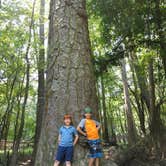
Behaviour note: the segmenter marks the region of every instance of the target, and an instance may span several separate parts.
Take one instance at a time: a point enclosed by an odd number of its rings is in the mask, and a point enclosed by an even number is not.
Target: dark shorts
[[[68,147],[58,146],[58,148],[55,160],[56,160],[61,162],[72,161],[74,149],[73,146]]]
[[[90,154],[87,156],[90,158],[99,158],[103,157],[103,155],[101,146],[101,142],[98,138],[97,140],[88,140],[88,142],[90,149]]]

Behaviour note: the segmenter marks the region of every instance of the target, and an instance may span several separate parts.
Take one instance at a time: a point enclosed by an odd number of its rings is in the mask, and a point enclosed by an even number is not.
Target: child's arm
[[[82,131],[81,127],[79,126],[78,125],[77,130],[78,132],[85,136],[86,136],[86,133]]]
[[[75,135],[75,139],[74,140],[73,145],[74,147],[77,142],[79,137],[79,136],[77,135],[79,134]]]
[[[59,130],[58,140],[58,144],[60,144],[62,132],[62,126]]]
[[[61,135],[59,133],[58,138],[58,145],[60,143],[61,139]]]
[[[96,122],[96,126],[98,130],[101,128],[101,124],[97,121],[94,122]]]
[[[83,135],[86,136],[86,134],[82,129],[85,125],[85,119],[82,119],[80,123],[78,124],[77,129],[78,132]]]
[[[100,124],[98,127],[97,125],[97,129],[100,130],[101,126]]]

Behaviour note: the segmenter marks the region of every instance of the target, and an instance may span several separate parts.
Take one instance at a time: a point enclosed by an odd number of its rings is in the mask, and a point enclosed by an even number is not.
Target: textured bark
[[[111,133],[111,141],[113,145],[115,144],[116,145],[117,144],[116,133],[114,129],[114,125],[115,127],[114,122],[113,110],[111,106],[111,97],[110,97],[109,101],[108,105],[109,103],[109,106],[108,110],[109,108],[108,117],[109,126],[108,127],[107,125],[108,131],[110,127]],[[111,92],[110,93],[111,95]]]
[[[46,84],[46,110],[44,119],[36,157],[35,166],[49,166],[53,164],[54,160],[55,151],[57,146],[57,141],[58,131],[60,127],[63,123],[63,115],[66,113],[70,113],[73,117],[74,125],[77,125],[82,117],[81,112],[84,107],[88,105],[95,111],[97,111],[97,101],[95,83],[94,73],[92,65],[88,29],[87,16],[85,8],[85,0],[51,0],[50,5],[50,13],[49,20],[50,18],[49,33],[49,39],[48,60]],[[86,156],[86,150],[81,147],[78,144],[75,150],[75,155],[73,165],[78,166],[85,166],[87,161]]]
[[[160,115],[160,110],[158,110],[155,103],[156,103],[155,88],[154,72],[153,65],[153,59],[150,59],[148,68],[149,78],[149,84],[150,100],[150,106],[151,110],[150,119],[150,131],[152,139],[153,139],[153,143],[155,143],[156,147],[157,148],[161,148],[161,146],[163,146],[161,142],[163,135],[162,131],[163,129],[162,123]]]
[[[166,76],[166,44],[164,30],[164,21],[165,16],[163,15],[162,14],[160,7],[160,6],[162,2],[161,0],[157,0],[153,1],[155,2],[155,14],[156,30],[159,37],[160,51],[160,55],[162,60],[163,66],[165,73],[165,78]]]
[[[136,75],[135,74],[133,61],[130,59],[130,68],[132,73],[132,77],[134,86],[134,91],[131,91],[135,99],[136,105],[137,103],[137,109],[136,107],[138,115],[140,124],[140,127],[144,135],[146,135],[145,122],[145,110],[143,106],[142,107],[142,102],[140,97],[138,88],[136,79]],[[132,51],[130,54],[130,58],[131,58]]]
[[[45,108],[45,80],[44,75],[45,61],[45,57],[44,40],[44,23],[45,5],[45,0],[40,0],[40,17],[39,21],[40,23],[39,31],[40,43],[40,47],[38,61],[38,100],[37,104],[36,121],[35,138],[34,143],[33,154],[32,165],[34,165],[34,163],[36,155],[38,143],[40,136],[42,124],[43,116]]]
[[[101,89],[102,103],[103,117],[104,124],[103,127],[103,139],[107,142],[109,142],[109,138],[108,125],[106,107],[105,94],[104,79],[103,81],[104,77],[102,72],[101,77]]]
[[[144,102],[145,103],[147,108],[150,114],[150,101],[148,88],[147,83],[146,75],[145,73],[139,64],[138,59],[134,52],[134,51],[130,54],[131,56],[131,60],[133,61],[133,65],[136,75],[138,81],[138,85],[140,89],[141,95],[141,97]]]
[[[136,137],[137,137],[135,124],[134,121],[132,111],[130,100],[129,92],[128,88],[127,77],[126,72],[125,59],[123,59],[121,60],[122,70],[122,77],[123,85],[124,93],[125,107],[127,122],[128,138],[128,142],[129,144],[133,144],[136,143],[136,139],[137,141]]]

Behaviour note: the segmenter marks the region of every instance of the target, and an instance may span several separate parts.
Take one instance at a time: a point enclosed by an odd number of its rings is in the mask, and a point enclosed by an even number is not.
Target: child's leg
[[[88,166],[93,166],[93,164],[95,160],[95,158],[91,158],[90,157]]]
[[[73,157],[74,149],[72,145],[71,147],[67,147],[66,149],[65,156],[66,166],[71,166],[71,162]]]
[[[56,160],[55,159],[54,166],[59,166],[60,162]]]
[[[99,166],[99,158],[96,158],[95,161],[95,166]]]
[[[59,146],[57,152],[54,164],[54,166],[59,166],[60,162],[65,161],[64,159],[64,155],[65,149],[64,147]]]
[[[71,166],[71,162],[70,161],[66,161],[66,166]]]

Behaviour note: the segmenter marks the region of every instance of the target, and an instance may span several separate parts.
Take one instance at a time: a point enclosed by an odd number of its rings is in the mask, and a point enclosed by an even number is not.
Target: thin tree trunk
[[[50,23],[49,27],[48,56],[47,77],[46,82],[46,115],[44,119],[40,138],[35,162],[35,166],[48,166],[53,165],[55,152],[57,145],[58,132],[61,125],[63,125],[63,118],[64,114],[68,113],[72,115],[74,124],[77,125],[82,117],[81,112],[87,105],[93,109],[95,115],[97,112],[97,102],[94,72],[92,65],[89,36],[88,31],[87,15],[85,8],[85,0],[73,0],[71,1],[67,0],[59,1],[51,0],[50,5]],[[87,166],[86,150],[80,146],[78,144],[75,150],[75,155],[74,159],[73,166]]]
[[[124,124],[122,123],[121,114],[120,115],[121,110],[119,109],[117,109],[116,112],[116,118],[118,119],[121,130],[121,134],[122,136],[126,134],[126,130],[124,130],[128,127],[125,126],[125,121]],[[123,144],[126,144],[127,143],[125,138],[123,136],[122,139],[119,140],[123,142]]]
[[[162,131],[162,122],[160,116],[160,111],[161,110],[157,109],[156,104],[155,85],[154,70],[153,64],[154,60],[151,56],[149,59],[148,69],[149,79],[149,86],[150,104],[150,124],[149,129],[150,127],[150,132],[153,142],[156,147],[156,148],[160,148],[160,140],[163,136]],[[164,48],[162,48],[164,43],[162,43],[163,41],[163,37],[161,24],[161,20],[160,5],[160,1],[155,1],[155,4],[156,14],[159,14],[159,18],[156,18],[157,23],[159,30],[158,28],[158,33],[160,40],[161,48],[162,52]],[[149,19],[147,19],[146,26],[147,24],[147,32],[149,40],[151,39],[151,23]],[[148,17],[149,18],[151,14],[151,7],[152,3],[151,1],[147,1],[147,11]],[[147,42],[147,47],[150,48],[150,44],[151,43]],[[164,61],[166,60],[162,59],[163,61],[163,66],[165,66],[166,64]],[[165,56],[165,52],[164,54],[162,53],[161,59],[162,58],[163,58],[162,56]]]
[[[160,117],[160,113],[159,109],[156,108],[156,103],[155,105],[156,100],[155,93],[155,89],[154,74],[153,63],[153,59],[151,58],[149,62],[149,66],[148,70],[149,76],[149,84],[150,100],[150,106],[151,110],[150,121],[150,130],[153,141],[155,143],[156,147],[156,148],[160,148],[160,139],[162,136],[162,122]]]
[[[18,72],[16,71],[17,72],[13,73],[14,78],[10,84],[10,78],[9,80],[7,84],[8,84],[7,86],[8,88],[6,90],[7,106],[5,113],[2,118],[1,124],[0,126],[2,126],[2,130],[0,136],[0,141],[3,137],[4,143],[4,156],[6,160],[7,161],[3,161],[7,164],[9,159],[7,152],[7,142],[9,131],[11,121],[11,117],[14,104],[15,100],[15,97],[13,93],[14,92],[14,88],[16,84],[17,76]]]
[[[1,141],[2,137],[5,137],[5,133],[7,133],[9,132],[4,129],[7,129],[8,123],[6,123],[10,120],[8,120],[11,114],[11,109],[12,111],[11,107],[13,107],[14,98],[13,95],[14,88],[16,81],[17,75],[17,71],[16,74],[15,73],[14,78],[10,86],[10,82],[9,85],[6,85],[10,88],[8,89],[7,87],[6,93],[7,91],[6,95],[7,101],[7,107],[5,111],[5,113],[2,117],[1,120],[0,125],[2,129],[1,130],[0,139]]]
[[[142,99],[145,103],[147,107],[149,114],[150,112],[150,106],[149,93],[147,83],[145,72],[143,70],[140,66],[138,60],[137,56],[136,56],[133,51],[131,55],[130,53],[131,57],[132,61],[133,61],[133,65],[136,75],[138,83],[139,89],[140,87],[141,97]]]
[[[98,112],[101,125],[101,131],[100,129],[101,133],[100,131],[101,135],[102,137],[103,135],[104,128],[103,130],[104,124],[103,126],[104,122],[103,124],[102,111],[102,106],[100,93],[99,88],[100,90],[99,81],[97,81],[97,96],[99,101],[98,104],[98,109],[99,111]]]
[[[161,0],[157,0],[153,1],[155,2],[155,13],[156,29],[157,33],[159,37],[160,51],[160,56],[162,60],[163,66],[165,73],[165,78],[166,76],[166,44],[164,30],[163,28],[164,26],[162,22],[162,14],[160,8],[160,4]]]
[[[132,110],[130,102],[130,98],[129,93],[127,80],[125,59],[123,59],[121,60],[122,72],[122,77],[124,92],[125,108],[126,115],[127,119],[127,123],[128,137],[128,143],[131,145],[135,143],[136,143],[137,137],[136,129],[133,117]]]
[[[114,128],[115,126],[114,125],[114,121],[113,110],[111,106],[111,98],[110,96],[109,103],[109,110],[108,114],[110,121],[111,134],[112,134],[111,142],[115,144],[117,144],[116,135]],[[110,139],[110,138],[109,137],[109,139]]]
[[[141,105],[140,97],[139,96],[138,92],[138,88],[136,80],[136,77],[134,71],[134,67],[133,62],[130,58],[130,66],[132,74],[133,81],[134,87],[134,92],[132,92],[135,99],[135,101],[137,105],[138,115],[141,129],[144,135],[146,134],[145,123],[145,115],[144,113],[145,111]],[[132,55],[132,52],[131,53]]]
[[[24,100],[22,105],[21,114],[20,125],[17,136],[16,137],[16,141],[14,143],[12,151],[13,151],[12,156],[10,162],[10,166],[16,166],[18,157],[18,152],[22,136],[24,127],[25,113],[26,106],[28,97],[29,89],[29,84],[30,68],[29,53],[31,42],[31,31],[33,23],[34,13],[35,3],[36,1],[34,0],[33,5],[31,20],[29,30],[29,37],[28,44],[26,50],[25,56],[26,66],[26,71],[25,69],[26,76],[25,89]]]
[[[107,119],[107,115],[106,111],[107,111],[106,107],[105,94],[104,79],[103,81],[104,77],[103,79],[103,72],[101,75],[101,87],[102,99],[102,103],[103,117],[104,124],[103,127],[103,139],[107,142],[109,142],[109,135],[108,128]]]
[[[40,0],[40,18],[39,20],[40,24],[39,31],[40,43],[40,47],[38,61],[38,100],[37,105],[36,122],[35,136],[33,152],[32,165],[34,165],[37,150],[38,142],[40,137],[42,122],[44,114],[45,106],[45,80],[44,76],[45,62],[45,57],[44,40],[45,42],[44,35],[44,23],[45,5],[45,0]]]

